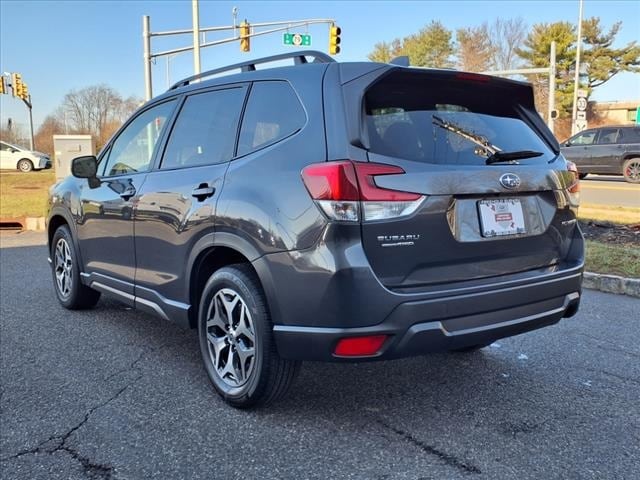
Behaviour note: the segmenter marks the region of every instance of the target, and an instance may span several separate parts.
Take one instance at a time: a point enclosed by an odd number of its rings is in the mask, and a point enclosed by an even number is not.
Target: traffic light
[[[332,56],[340,53],[340,46],[341,38],[340,40],[341,31],[340,27],[336,26],[335,24],[331,24],[330,30],[329,47],[329,52]]]
[[[23,100],[27,100],[29,96],[28,90],[28,86],[26,83],[22,82],[21,83],[21,97]]]
[[[0,94],[6,94],[7,92],[7,88],[5,82],[5,78],[4,76],[0,76]]]
[[[22,83],[21,76],[21,75],[17,73],[13,73],[11,74],[12,80],[11,79],[12,91],[12,95],[15,97],[21,98]]]
[[[245,19],[240,25],[240,48],[242,52],[250,52],[250,25]]]

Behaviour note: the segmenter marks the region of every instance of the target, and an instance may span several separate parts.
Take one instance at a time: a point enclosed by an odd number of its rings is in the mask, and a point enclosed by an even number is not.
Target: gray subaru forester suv
[[[321,52],[305,51],[242,63],[187,78],[139,109],[103,148],[99,156],[74,159],[72,175],[50,189],[48,232],[54,287],[60,303],[68,309],[92,308],[103,293],[167,320],[198,329],[203,363],[216,391],[235,408],[266,404],[286,393],[303,360],[350,361],[397,358],[437,351],[464,351],[482,348],[495,340],[553,324],[578,312],[584,257],[583,238],[576,220],[579,193],[578,172],[560,153],[559,145],[535,110],[531,85],[504,79],[449,70],[419,69],[380,63],[337,63]],[[289,59],[295,65],[256,69],[256,65]]]

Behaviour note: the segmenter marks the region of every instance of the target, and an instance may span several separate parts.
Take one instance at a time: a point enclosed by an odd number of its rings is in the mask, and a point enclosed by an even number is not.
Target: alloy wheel
[[[54,257],[55,275],[58,290],[64,299],[69,296],[71,292],[73,272],[73,263],[70,248],[68,243],[64,238],[60,238],[56,244]]]
[[[249,309],[244,301],[237,292],[229,288],[225,288],[218,291],[213,298],[208,308],[207,314],[206,329],[207,342],[210,359],[220,379],[230,387],[236,388],[245,384],[249,379],[254,368],[256,355],[255,330]]]
[[[626,171],[625,173],[627,177],[635,181],[636,181],[640,180],[640,161],[633,161],[626,166]]]

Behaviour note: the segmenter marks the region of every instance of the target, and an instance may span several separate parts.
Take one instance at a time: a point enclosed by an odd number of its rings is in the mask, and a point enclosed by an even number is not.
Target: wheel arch
[[[260,256],[256,250],[246,241],[232,234],[223,234],[217,233],[202,239],[193,250],[188,263],[189,280],[188,287],[188,297],[190,306],[189,313],[189,324],[191,328],[196,328],[197,324],[200,296],[206,283],[213,273],[223,267],[235,264],[246,264],[252,269],[264,290],[263,280],[251,262]]]
[[[58,228],[63,225],[67,225],[70,231],[76,256],[81,272],[84,271],[84,265],[82,255],[80,251],[76,234],[75,224],[69,214],[65,211],[59,208],[55,208],[50,214],[47,221],[47,233],[48,251],[51,252],[53,236]]]

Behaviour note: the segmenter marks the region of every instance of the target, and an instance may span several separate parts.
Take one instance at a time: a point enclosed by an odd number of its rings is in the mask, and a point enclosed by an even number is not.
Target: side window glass
[[[306,120],[306,116],[298,98],[290,85],[283,81],[270,81],[268,82],[257,82],[253,85],[242,123],[238,148],[238,155],[243,155],[273,143],[290,135],[301,129]]]
[[[600,133],[598,140],[598,144],[612,144],[617,143],[618,129],[602,129]]]
[[[161,165],[161,169],[169,169],[222,163],[232,159],[240,114],[245,94],[245,88],[230,88],[223,90],[219,90],[191,95],[185,100],[169,137]]]
[[[140,114],[122,131],[112,144],[109,151],[102,162],[106,163],[104,171],[104,176],[110,176],[148,171],[150,166],[155,146],[162,132],[163,128],[175,105],[175,99],[151,108]]]
[[[572,145],[590,145],[594,143],[595,136],[596,132],[595,131],[591,131],[589,132],[585,132],[575,137],[571,142]]]
[[[640,143],[640,128],[627,128],[620,130],[620,134],[619,143],[623,143],[627,144],[634,143]]]

